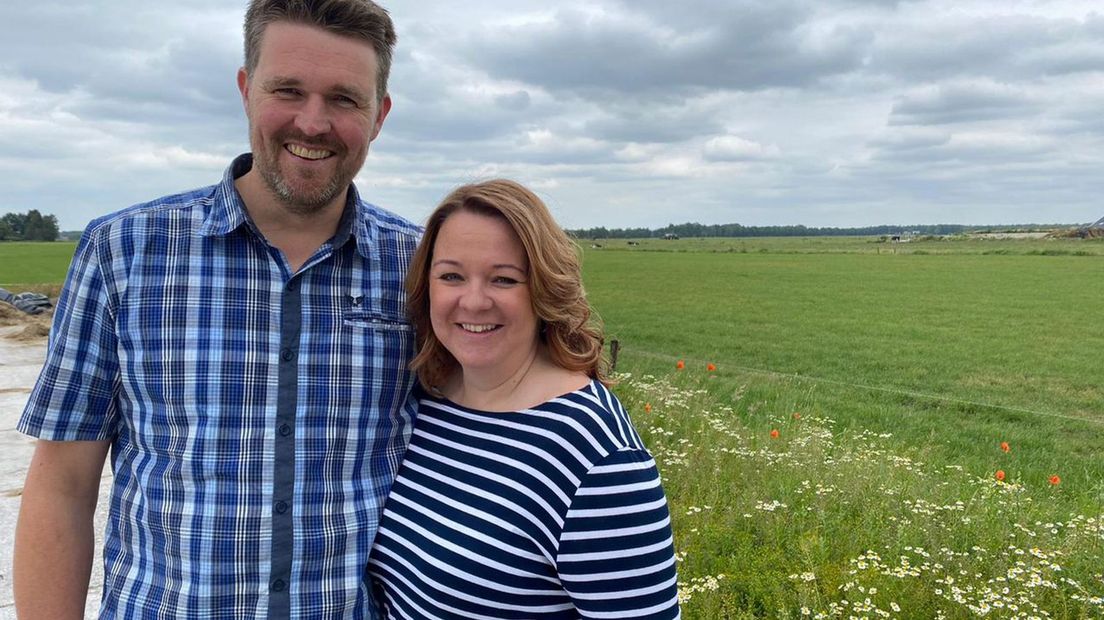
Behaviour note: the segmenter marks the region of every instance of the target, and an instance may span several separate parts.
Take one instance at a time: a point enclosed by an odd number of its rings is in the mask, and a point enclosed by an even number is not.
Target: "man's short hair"
[[[244,20],[244,45],[246,74],[251,76],[259,61],[261,42],[266,27],[272,23],[282,21],[316,26],[333,33],[366,41],[373,46],[377,59],[377,100],[381,101],[387,95],[387,85],[394,48],[397,38],[392,21],[387,10],[370,0],[251,0]]]

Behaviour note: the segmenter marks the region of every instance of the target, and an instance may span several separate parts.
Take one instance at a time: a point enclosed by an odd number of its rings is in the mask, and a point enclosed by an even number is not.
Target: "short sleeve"
[[[557,567],[563,586],[571,597],[582,618],[604,618],[665,619],[678,618],[677,579],[669,511],[654,459],[644,450],[625,449],[611,454],[593,467],[585,476],[572,501],[566,516],[557,557]]]
[[[114,400],[119,375],[114,318],[103,273],[101,251],[96,240],[102,229],[90,224],[79,242],[54,316],[45,363],[17,427],[20,432],[47,440],[104,440],[113,437],[116,414]]]

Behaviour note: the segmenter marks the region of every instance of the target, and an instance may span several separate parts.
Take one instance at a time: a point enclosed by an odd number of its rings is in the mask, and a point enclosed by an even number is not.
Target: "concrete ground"
[[[12,552],[14,533],[26,471],[33,451],[35,440],[16,432],[15,427],[43,362],[45,354],[45,339],[39,338],[25,339],[25,325],[0,326],[0,620],[15,620],[15,614],[12,587]],[[96,519],[97,549],[90,586],[85,618],[95,618],[102,589],[102,565],[100,551],[110,485],[110,469],[105,467]]]

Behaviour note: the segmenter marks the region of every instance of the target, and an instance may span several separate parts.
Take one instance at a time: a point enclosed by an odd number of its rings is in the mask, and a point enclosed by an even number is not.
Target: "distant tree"
[[[977,229],[980,227],[948,224],[895,226],[886,225],[850,228],[818,227],[809,227],[797,225],[747,226],[736,223],[717,225],[708,225],[688,222],[683,224],[673,224],[654,230],[643,228],[609,229],[600,227],[567,231],[579,239],[618,238],[638,238],[661,237],[667,234],[677,235],[682,238],[691,237],[764,237],[823,236],[871,236],[900,234],[910,232],[918,234],[935,235],[957,234]]]
[[[24,233],[26,221],[26,214],[8,213],[0,217],[0,221],[6,234],[4,237],[5,240],[22,240],[24,237]]]
[[[52,215],[43,216],[38,210],[31,209],[27,214],[26,226],[24,232],[24,240],[31,241],[56,241],[59,231],[56,217]]]
[[[16,213],[10,213],[0,216],[0,240],[51,241],[57,240],[59,233],[59,227],[56,215],[44,215],[33,209],[24,214]]]

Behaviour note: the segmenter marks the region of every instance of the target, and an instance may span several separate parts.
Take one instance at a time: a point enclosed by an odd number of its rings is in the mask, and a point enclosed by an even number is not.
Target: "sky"
[[[657,228],[674,223],[834,226],[933,224],[1088,223],[1104,213],[1104,3],[1091,1],[979,0],[560,0],[389,0],[399,36],[390,84],[394,106],[355,183],[369,201],[420,223],[451,187],[494,177],[514,178],[536,190],[565,228]],[[155,197],[216,183],[235,154],[248,151],[248,127],[234,77],[241,62],[243,0],[36,0],[6,3],[0,29],[0,213],[37,210],[57,216],[62,230],[81,230],[91,219]]]

